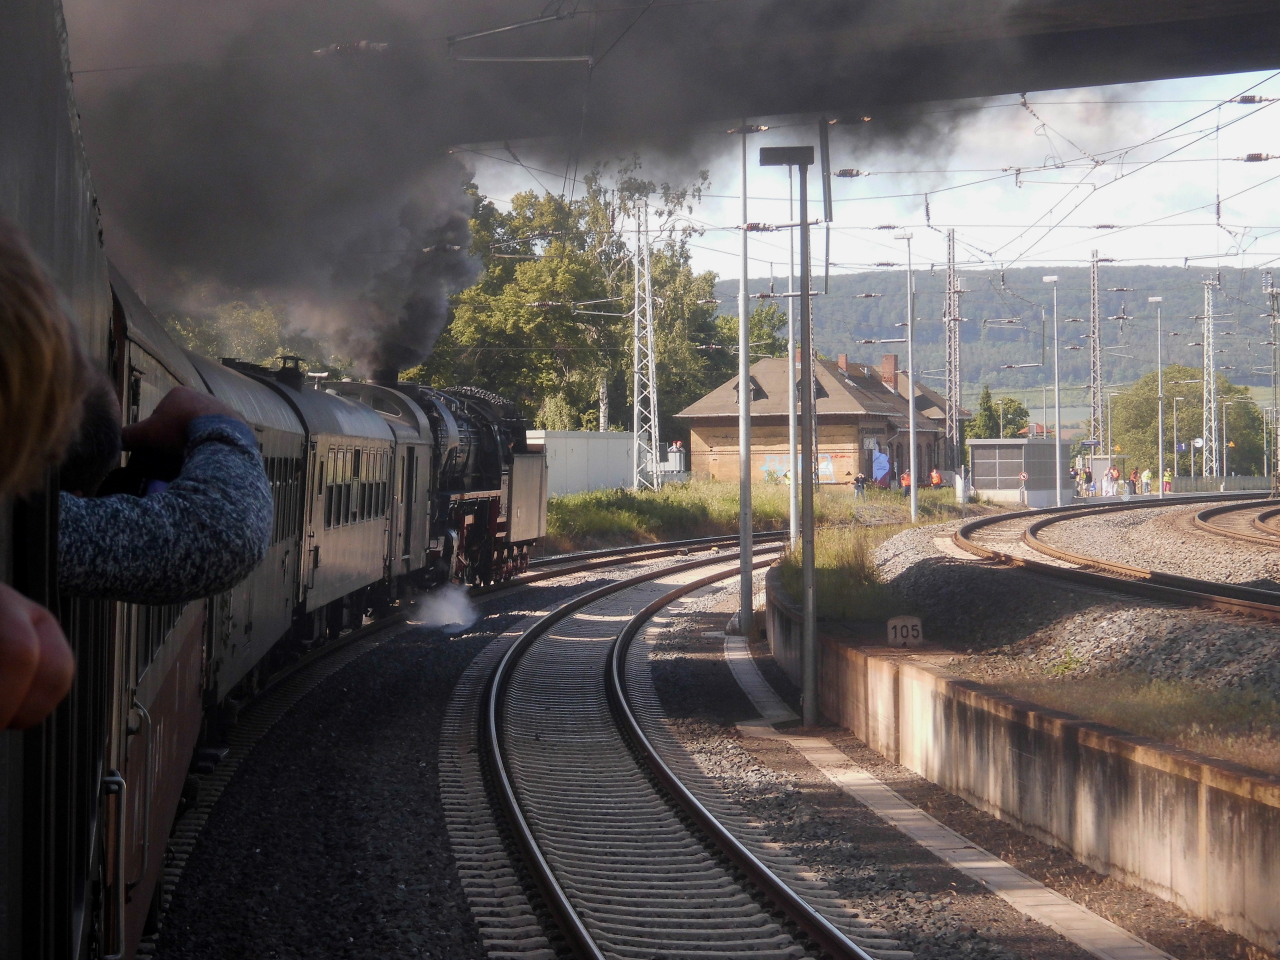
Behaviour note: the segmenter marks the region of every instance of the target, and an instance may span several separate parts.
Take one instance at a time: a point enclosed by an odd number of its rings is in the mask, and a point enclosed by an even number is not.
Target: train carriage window
[[[368,487],[367,478],[360,476],[356,489],[356,504],[353,512],[355,521],[363,521],[367,519],[367,513],[366,500]],[[357,468],[357,474],[359,474],[359,466],[362,460],[368,462],[363,450],[357,449],[355,453]]]
[[[352,459],[350,447],[342,450],[342,460],[343,472],[341,521],[344,525],[350,523],[351,513],[352,473],[351,469]]]
[[[325,504],[324,525],[326,529],[332,527],[335,473],[336,464],[334,447],[330,447],[327,453],[326,462],[322,467],[320,481],[325,483]],[[325,474],[324,466],[328,466]]]

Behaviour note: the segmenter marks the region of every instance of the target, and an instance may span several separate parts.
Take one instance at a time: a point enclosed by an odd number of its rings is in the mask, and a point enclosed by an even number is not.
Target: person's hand
[[[184,386],[172,388],[160,401],[151,415],[138,423],[124,427],[122,433],[123,448],[127,450],[146,450],[162,454],[181,456],[185,451],[187,426],[197,417],[208,415],[238,416],[232,409],[212,396]]]
[[[75,666],[73,653],[56,619],[47,609],[29,600],[8,586],[0,584],[0,729],[24,729],[42,721],[67,694],[74,678]]]

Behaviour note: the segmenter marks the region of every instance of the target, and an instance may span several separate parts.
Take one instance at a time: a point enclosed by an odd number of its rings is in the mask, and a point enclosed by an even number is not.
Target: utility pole
[[[1218,414],[1214,325],[1214,291],[1218,284],[1216,276],[1214,280],[1202,281],[1204,287],[1203,346],[1203,413],[1202,434],[1204,445],[1202,449],[1202,476],[1217,476],[1221,462],[1218,447]]]
[[[1100,328],[1099,267],[1098,250],[1091,252],[1090,283],[1090,331],[1089,335],[1090,351],[1090,439],[1097,440],[1101,437],[1103,384],[1102,375],[1102,348]]]
[[[1054,453],[1055,471],[1055,505],[1062,507],[1062,476],[1061,414],[1060,393],[1058,320],[1058,300],[1057,296],[1058,276],[1044,276],[1042,281],[1053,285],[1053,322],[1055,417],[1055,449]]]
[[[1163,479],[1164,475],[1164,432],[1162,343],[1161,322],[1161,311],[1162,297],[1149,297],[1147,302],[1157,304],[1157,355],[1158,389],[1158,476],[1160,484],[1160,498],[1164,497]]]
[[[918,493],[919,483],[917,453],[915,387],[913,350],[914,310],[914,283],[911,241],[913,234],[904,232],[895,235],[895,238],[905,240],[907,244],[908,261],[907,284],[907,346],[908,392],[909,446],[908,468],[910,477],[910,519],[913,524],[918,521]],[[893,383],[892,388],[897,393],[897,383]],[[952,230],[952,252],[954,251]]]
[[[945,433],[952,470],[960,471],[963,460],[963,440],[961,428],[962,393],[961,381],[960,310],[960,289],[956,270],[955,239],[955,229],[949,229],[947,236],[948,260],[946,294],[944,310],[945,345],[946,349],[945,368]]]
[[[634,278],[633,343],[633,433],[633,488],[658,490],[657,465],[659,447],[657,397],[656,361],[651,273],[651,253],[648,230],[648,208],[646,198],[636,211],[636,248]]]
[[[1273,436],[1272,453],[1274,460],[1271,471],[1273,478],[1273,495],[1277,490],[1280,483],[1280,387],[1278,383],[1277,371],[1280,366],[1280,291],[1275,288],[1272,271],[1263,272],[1263,289],[1269,300],[1269,312],[1266,316],[1269,320],[1270,343],[1272,356],[1271,369],[1272,410],[1273,424],[1276,432]]]
[[[798,434],[797,411],[796,329],[794,312],[795,240],[795,230],[789,230],[790,264],[788,283],[787,316],[788,322],[787,363],[788,428],[789,458],[789,499],[790,543],[793,549],[799,540],[800,532]],[[793,202],[794,170],[788,166],[789,198],[789,222],[796,222]]]
[[[748,233],[747,135],[762,128],[747,125],[745,121],[738,131],[741,135],[741,225],[741,263],[739,301],[739,366],[738,389],[739,419],[740,524],[740,581],[739,634],[749,638],[754,634],[753,589],[751,450],[751,405],[753,397],[750,372],[750,341],[748,287]]]
[[[814,501],[814,443],[816,431],[812,326],[810,229],[808,219],[808,168],[814,164],[814,148],[810,146],[762,148],[760,153],[761,166],[797,166],[799,170],[800,278],[801,300],[801,432],[802,588],[803,626],[801,657],[802,720],[806,727],[816,724],[818,717]]]

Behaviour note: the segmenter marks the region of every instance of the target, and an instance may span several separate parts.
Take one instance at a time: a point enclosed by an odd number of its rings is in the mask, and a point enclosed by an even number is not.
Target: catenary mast
[[[645,488],[654,490],[658,488],[657,468],[658,434],[657,389],[655,362],[653,303],[651,274],[651,251],[648,233],[647,201],[636,213],[636,240],[633,327],[633,402],[633,486],[637,489]]]

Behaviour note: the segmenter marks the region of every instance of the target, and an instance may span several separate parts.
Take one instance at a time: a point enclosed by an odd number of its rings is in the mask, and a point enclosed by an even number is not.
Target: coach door
[[[403,539],[401,560],[406,562],[406,570],[411,566],[412,548],[412,529],[414,506],[416,495],[417,451],[413,446],[407,446],[401,478],[403,521]]]

